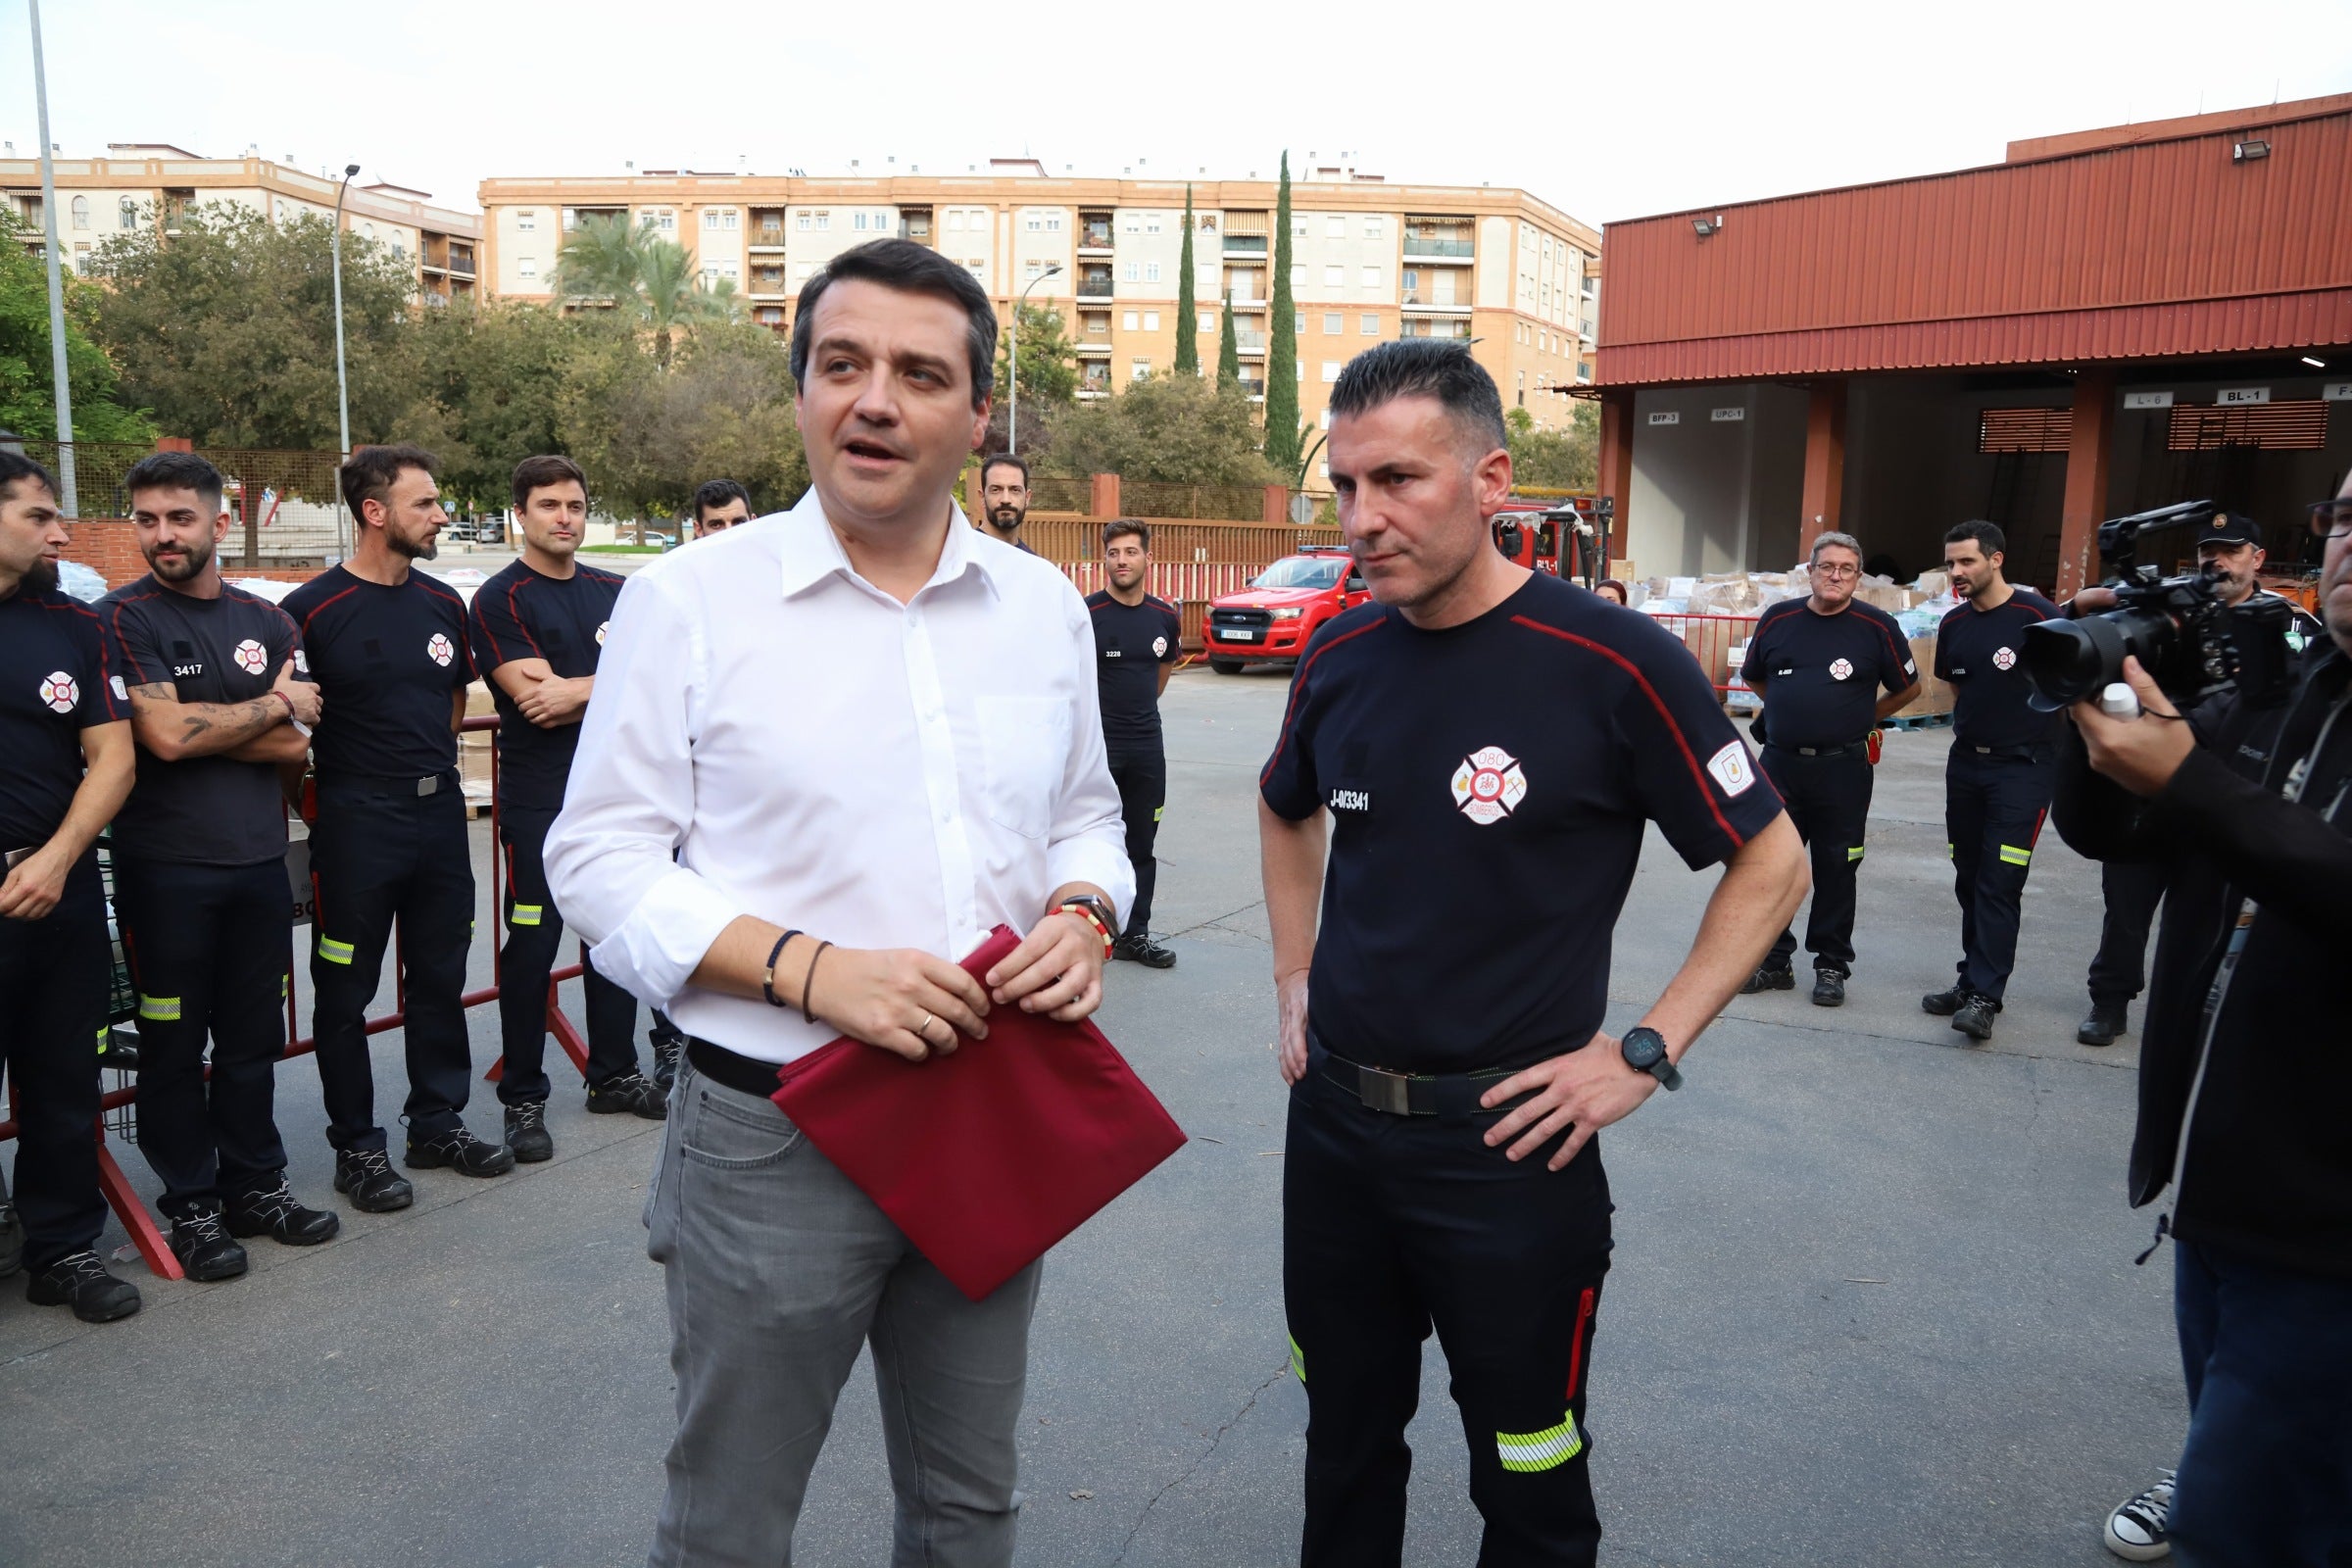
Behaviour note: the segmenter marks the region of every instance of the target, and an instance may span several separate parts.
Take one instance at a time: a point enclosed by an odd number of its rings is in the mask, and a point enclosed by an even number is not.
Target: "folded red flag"
[[[956,1054],[915,1062],[844,1036],[780,1069],[773,1102],[971,1300],[981,1300],[1183,1146],[1186,1135],[1092,1021],[1070,1025],[1000,1005],[989,1012],[986,1041],[964,1040]],[[960,965],[977,978],[1019,945],[1018,934],[1000,924]]]

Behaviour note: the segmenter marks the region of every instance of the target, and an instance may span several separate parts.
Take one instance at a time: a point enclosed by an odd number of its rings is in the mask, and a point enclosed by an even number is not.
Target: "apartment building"
[[[1242,378],[1252,398],[1264,395],[1278,187],[1274,180],[1199,178],[1193,181],[1196,316],[1177,318],[1187,181],[1050,174],[1041,161],[998,159],[956,174],[751,175],[651,171],[617,177],[490,178],[481,183],[485,287],[499,296],[549,299],[556,257],[566,235],[592,217],[625,217],[694,250],[707,282],[733,281],[761,324],[786,332],[799,287],[840,250],[891,234],[934,247],[971,270],[1009,319],[1015,297],[1061,310],[1081,366],[1081,397],[1106,397],[1121,383],[1172,368],[1179,333],[1194,333],[1205,373],[1217,368],[1220,298],[1234,309]],[[1319,166],[1310,158],[1293,184],[1292,280],[1301,418],[1317,423],[1342,365],[1366,346],[1402,335],[1466,340],[1513,404],[1549,428],[1569,422],[1568,391],[1590,380],[1599,280],[1598,232],[1523,190],[1394,184],[1345,165]]]
[[[109,144],[105,158],[55,158],[59,239],[67,264],[85,271],[95,249],[114,233],[155,223],[169,229],[179,213],[213,202],[244,207],[284,221],[305,214],[332,220],[339,179],[303,172],[287,161],[268,160],[251,147],[238,159],[213,159],[164,144]],[[420,297],[430,302],[468,296],[476,290],[480,217],[431,206],[429,193],[378,182],[353,186],[344,201],[345,231],[378,242],[415,268]],[[27,244],[37,255],[45,249],[40,172],[37,157],[18,158],[12,144],[0,149],[0,196],[28,230]]]

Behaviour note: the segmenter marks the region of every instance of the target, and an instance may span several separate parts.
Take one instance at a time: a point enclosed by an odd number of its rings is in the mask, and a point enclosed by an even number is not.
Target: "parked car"
[[[1368,587],[1344,546],[1314,546],[1279,560],[1253,579],[1246,590],[1212,599],[1203,632],[1210,668],[1217,673],[1238,673],[1248,664],[1295,661],[1321,624],[1369,598]]]

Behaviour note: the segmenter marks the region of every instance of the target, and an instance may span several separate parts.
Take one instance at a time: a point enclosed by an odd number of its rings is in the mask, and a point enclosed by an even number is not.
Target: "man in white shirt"
[[[1099,1005],[1103,957],[1133,887],[1119,807],[1101,739],[1090,619],[1077,591],[1052,566],[963,527],[950,486],[987,426],[996,318],[968,271],[922,246],[888,239],[843,253],[803,289],[791,355],[813,487],[798,506],[662,559],[631,578],[613,616],[577,757],[545,858],[555,900],[590,938],[598,969],[667,1011],[689,1038],[647,1214],[650,1254],[665,1266],[679,1418],[651,1563],[709,1565],[786,1562],[808,1477],[860,1345],[872,1343],[897,1506],[895,1562],[1008,1565],[1013,1548],[1015,1440],[1038,1266],[971,1303],[768,1101],[777,1067],[843,1034],[917,1061],[985,1036],[992,1006],[1081,1020]],[[979,982],[956,964],[999,922],[1029,935]]]

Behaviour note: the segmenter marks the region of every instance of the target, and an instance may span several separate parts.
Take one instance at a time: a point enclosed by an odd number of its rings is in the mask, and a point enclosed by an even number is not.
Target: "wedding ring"
[[[929,1011],[925,1011],[920,1022],[913,1031],[920,1038],[927,1039],[927,1031],[929,1026],[934,1020],[934,1014]]]

